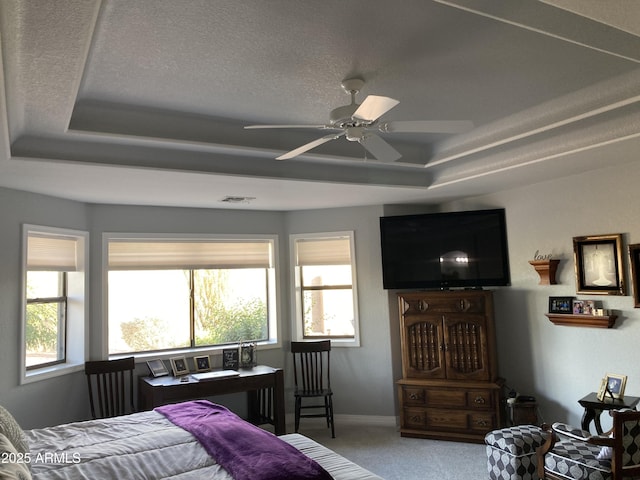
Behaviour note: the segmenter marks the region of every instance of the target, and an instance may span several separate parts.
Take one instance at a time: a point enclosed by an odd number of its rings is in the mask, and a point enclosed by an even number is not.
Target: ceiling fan
[[[388,97],[372,95],[367,96],[361,105],[356,103],[355,97],[364,85],[364,81],[360,78],[344,79],[341,84],[346,93],[351,95],[351,103],[334,109],[330,113],[330,124],[308,125],[248,125],[244,129],[276,129],[299,128],[312,128],[324,130],[337,130],[338,132],[324,136],[277,157],[278,161],[293,158],[318,146],[344,136],[349,141],[358,142],[377,159],[384,162],[391,162],[399,159],[401,154],[374,132],[391,133],[459,133],[473,129],[473,124],[469,121],[393,121],[385,122],[379,121],[380,117],[397,105],[399,101]]]

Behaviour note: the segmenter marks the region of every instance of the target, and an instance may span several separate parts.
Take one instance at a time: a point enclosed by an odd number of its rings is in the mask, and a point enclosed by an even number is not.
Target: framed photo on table
[[[622,234],[609,234],[596,236],[574,237],[573,240],[577,294],[625,295],[625,289],[622,262]]]
[[[172,366],[173,375],[176,377],[188,374],[189,373],[189,369],[187,365],[186,359],[183,355],[178,357],[174,357],[170,358],[171,368]]]
[[[617,399],[623,399],[626,385],[627,377],[626,375],[610,374],[606,374],[602,380],[600,388],[598,392],[598,399],[603,402],[606,398]]]
[[[238,348],[237,347],[233,348],[229,348],[223,349],[222,356],[222,368],[226,370],[237,370],[239,367],[239,355]]]
[[[198,356],[194,357],[194,363],[196,372],[207,372],[211,370],[210,359],[211,358],[207,355],[205,356]]]
[[[163,361],[159,359],[155,360],[151,360],[146,362],[150,371],[152,376],[155,377],[165,376],[169,374],[169,372],[166,367]]]

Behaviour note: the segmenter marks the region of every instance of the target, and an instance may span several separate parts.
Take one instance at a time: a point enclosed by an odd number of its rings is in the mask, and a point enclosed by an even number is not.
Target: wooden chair
[[[135,367],[134,356],[117,360],[91,361],[85,363],[85,371],[88,385],[91,413],[93,419],[112,417],[134,412],[133,372]],[[96,402],[99,410],[96,415]]]
[[[293,355],[293,364],[295,388],[294,392],[295,400],[295,431],[298,432],[301,418],[326,417],[327,427],[331,428],[332,438],[335,438],[334,417],[333,412],[332,393],[330,381],[330,362],[331,340],[310,342],[291,342],[291,351]],[[316,410],[315,413],[302,414],[302,411],[308,409]],[[310,404],[303,405],[303,400],[312,399]],[[323,398],[322,404],[316,399]],[[317,409],[322,409],[322,413],[318,413]]]
[[[573,429],[564,424],[557,423],[545,428],[549,435],[547,439],[537,451],[538,461],[538,473],[541,479],[564,480],[568,479],[585,480],[596,478],[606,480],[621,480],[625,478],[640,478],[640,411],[630,410],[610,411],[613,421],[613,429],[601,435],[593,436],[588,432],[578,429]]]

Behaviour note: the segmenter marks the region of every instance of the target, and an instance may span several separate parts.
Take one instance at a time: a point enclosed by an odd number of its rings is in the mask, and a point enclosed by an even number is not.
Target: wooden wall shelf
[[[552,323],[556,325],[586,327],[607,328],[613,327],[617,318],[617,315],[594,316],[581,314],[563,314],[547,313],[546,315]]]
[[[533,260],[528,262],[533,266],[540,277],[539,285],[554,285],[557,283],[555,278],[558,265],[560,260],[556,259],[550,259],[546,260]]]

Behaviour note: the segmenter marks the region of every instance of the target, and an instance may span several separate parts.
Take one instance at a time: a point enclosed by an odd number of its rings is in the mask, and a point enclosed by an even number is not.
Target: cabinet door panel
[[[446,375],[448,379],[473,380],[490,380],[491,376],[487,340],[486,318],[476,315],[458,315],[450,314],[444,318],[444,336],[447,368]]]
[[[403,374],[405,378],[415,378],[430,379],[445,378],[446,373],[444,361],[445,360],[443,342],[442,321],[440,317],[436,317],[424,315],[419,316],[413,315],[407,315],[403,320],[402,338],[403,347]]]

